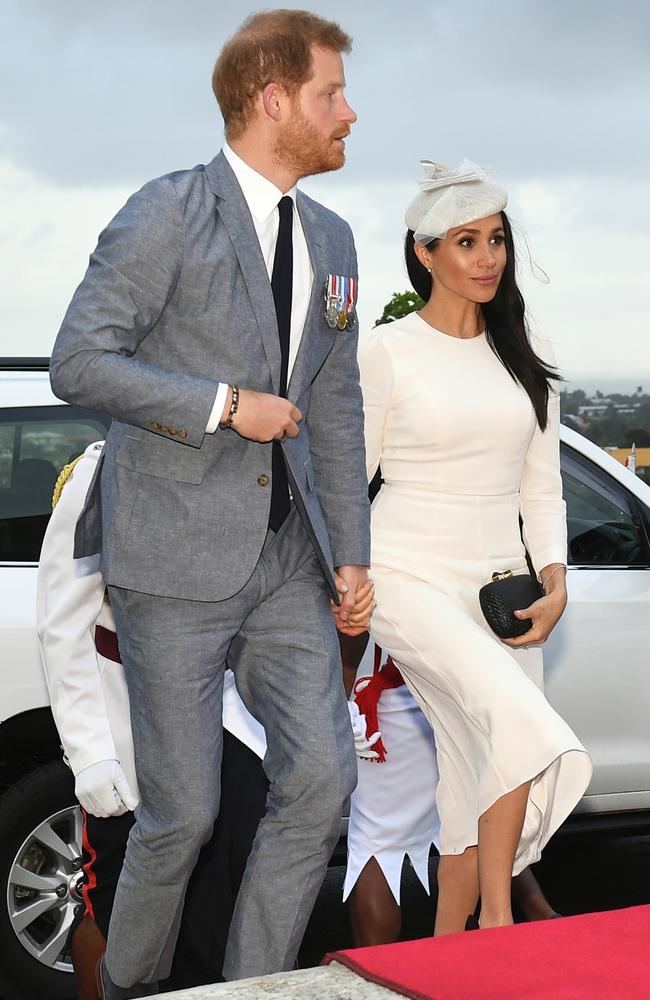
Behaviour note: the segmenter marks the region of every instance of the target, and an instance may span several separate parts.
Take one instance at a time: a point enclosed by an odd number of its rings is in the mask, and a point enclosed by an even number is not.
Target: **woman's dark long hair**
[[[529,340],[524,301],[516,282],[516,259],[512,229],[505,212],[501,212],[507,256],[506,265],[496,294],[493,300],[480,306],[486,325],[486,335],[492,349],[513,379],[520,383],[530,398],[540,429],[545,430],[547,423],[547,408],[551,380],[561,380],[557,370],[540,359],[533,350]],[[414,289],[425,302],[430,298],[432,289],[432,276],[417,257],[414,247],[414,233],[410,229],[406,235],[404,248],[407,271]],[[434,252],[440,240],[435,240],[427,245],[427,249]]]

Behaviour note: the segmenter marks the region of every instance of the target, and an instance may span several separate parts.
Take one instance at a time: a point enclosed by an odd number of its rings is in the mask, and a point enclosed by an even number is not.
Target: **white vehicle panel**
[[[0,407],[15,407],[65,405],[51,391],[47,374],[38,372],[0,373]]]
[[[39,650],[35,627],[36,587],[36,567],[0,564],[0,634],[1,638],[0,673],[0,722],[24,712],[49,705],[49,697],[41,666]]]
[[[569,602],[563,618],[547,642],[544,653],[546,695],[550,702],[571,726],[592,755],[594,770],[587,796],[599,796],[614,791],[618,794],[637,793],[634,808],[650,808],[650,671],[648,667],[648,634],[650,630],[650,569],[588,569],[570,568],[568,575]]]

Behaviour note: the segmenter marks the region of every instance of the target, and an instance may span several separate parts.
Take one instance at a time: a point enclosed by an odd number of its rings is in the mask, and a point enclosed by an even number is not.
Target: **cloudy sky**
[[[571,380],[632,377],[650,386],[650,111],[650,6],[646,0],[429,0],[313,1],[309,9],[336,19],[354,36],[354,50],[346,60],[349,100],[360,117],[349,142],[345,170],[303,183],[304,189],[349,219],[355,232],[360,258],[360,313],[362,326],[370,327],[393,292],[409,287],[401,259],[404,207],[416,191],[421,157],[456,164],[464,157],[491,168],[510,190],[510,216],[527,241],[521,244],[521,281],[534,327],[554,341],[561,366]],[[131,192],[153,176],[210,159],[222,144],[222,122],[210,89],[211,68],[222,43],[258,4],[187,0],[0,0],[0,355],[48,354],[68,301],[82,275],[99,231]]]

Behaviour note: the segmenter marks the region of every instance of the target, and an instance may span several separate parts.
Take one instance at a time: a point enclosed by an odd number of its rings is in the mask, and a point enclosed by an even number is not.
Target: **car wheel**
[[[81,903],[82,869],[82,817],[74,796],[74,780],[68,768],[60,760],[42,764],[16,781],[0,798],[0,992],[7,1000],[46,997],[52,1000],[67,1000],[76,996],[68,940],[70,928],[77,908]]]

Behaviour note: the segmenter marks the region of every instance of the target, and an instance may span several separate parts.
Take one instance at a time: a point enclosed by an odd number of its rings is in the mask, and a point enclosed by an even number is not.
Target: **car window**
[[[650,486],[650,465],[645,465],[647,466],[637,467],[636,471],[636,475],[643,481]]]
[[[9,488],[11,481],[13,454],[13,449],[14,427],[11,423],[0,424],[0,491]]]
[[[569,564],[592,566],[646,566],[650,564],[647,537],[634,497],[594,463],[565,449],[563,453],[562,468],[563,491],[567,509]]]
[[[43,537],[50,515],[53,489],[61,469],[85,450],[88,444],[105,437],[110,421],[108,417],[90,410],[63,405],[55,406],[10,408],[0,409],[0,562],[30,562],[38,560]]]

